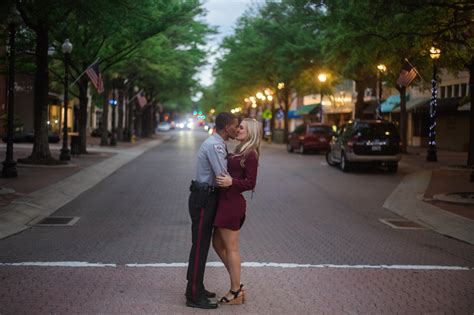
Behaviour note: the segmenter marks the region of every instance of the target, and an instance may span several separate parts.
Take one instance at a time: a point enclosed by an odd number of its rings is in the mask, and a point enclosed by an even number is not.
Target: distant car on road
[[[170,123],[166,122],[162,122],[160,123],[159,123],[157,127],[157,131],[166,132],[164,131],[168,131],[172,128],[171,127]]]
[[[395,125],[387,121],[377,120],[356,120],[343,125],[337,134],[332,140],[330,144],[330,149],[326,155],[327,163],[332,166],[339,164],[342,171],[347,172],[354,168],[358,164],[385,165],[390,173],[396,173],[398,168],[398,163],[401,158],[400,149],[400,137]]]
[[[329,144],[332,137],[334,133],[331,126],[319,123],[304,123],[296,128],[289,136],[289,140],[287,146],[287,151],[291,153],[295,150],[302,154],[304,154],[310,151],[325,151],[329,149]]]

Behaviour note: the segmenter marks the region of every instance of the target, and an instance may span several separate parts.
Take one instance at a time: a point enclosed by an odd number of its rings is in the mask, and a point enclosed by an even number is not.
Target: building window
[[[461,95],[459,96],[463,97],[468,95],[467,92],[467,85],[468,84],[464,83],[462,84],[461,85]]]
[[[446,96],[446,86],[442,86],[441,89],[440,99],[441,98],[445,98]]]
[[[454,86],[450,85],[448,86],[447,87],[447,93],[446,97],[449,98],[453,97],[452,93],[453,87]]]
[[[454,90],[453,88],[454,93],[453,97],[459,97],[459,90],[460,86],[461,85],[458,84],[454,85]]]

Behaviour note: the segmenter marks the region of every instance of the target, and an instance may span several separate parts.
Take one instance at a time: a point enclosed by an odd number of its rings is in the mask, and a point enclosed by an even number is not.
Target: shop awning
[[[430,98],[423,97],[421,98],[416,98],[412,100],[407,101],[406,106],[406,110],[409,111],[429,103],[430,99]],[[400,111],[400,107],[398,103],[395,109],[394,108],[392,112],[396,112],[399,113]]]
[[[387,113],[392,112],[395,107],[399,105],[400,101],[400,95],[398,94],[396,95],[392,95],[387,98],[381,105],[381,112],[383,113]],[[406,97],[407,101],[410,99],[410,95],[406,93]]]
[[[298,119],[302,117],[300,116],[296,113],[298,111],[294,110],[290,110],[289,112],[288,110],[288,119]]]
[[[317,104],[313,104],[305,105],[301,107],[296,111],[296,115],[302,116],[303,115],[307,115],[312,114],[310,113],[322,104],[318,103]]]

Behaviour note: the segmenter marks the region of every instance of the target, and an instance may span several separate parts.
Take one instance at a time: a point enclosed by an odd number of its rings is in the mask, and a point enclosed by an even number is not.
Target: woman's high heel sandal
[[[246,289],[245,289],[243,284],[240,284],[240,290],[242,291],[243,299],[243,303],[245,303],[246,297]]]
[[[234,291],[230,290],[228,294],[220,299],[218,304],[236,305],[245,303],[244,302],[244,295],[243,291],[240,288],[236,291]],[[231,296],[230,297],[230,298],[227,297]]]

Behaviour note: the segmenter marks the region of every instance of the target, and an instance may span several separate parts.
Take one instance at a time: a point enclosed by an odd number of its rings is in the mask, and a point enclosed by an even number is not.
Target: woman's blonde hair
[[[241,121],[246,121],[246,125],[247,137],[241,143],[236,146],[235,151],[235,155],[243,155],[241,162],[242,167],[245,167],[245,160],[249,152],[255,151],[257,155],[257,159],[260,154],[260,148],[262,136],[262,132],[260,123],[256,120],[252,118],[245,118]]]

